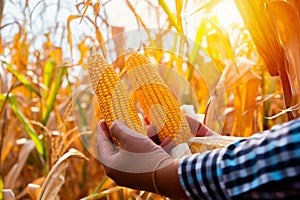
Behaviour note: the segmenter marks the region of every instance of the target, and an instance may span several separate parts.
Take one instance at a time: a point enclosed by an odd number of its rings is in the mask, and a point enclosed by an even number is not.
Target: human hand
[[[210,136],[219,135],[219,134],[213,131],[204,125],[204,124],[190,116],[191,115],[185,115],[185,116],[187,120],[192,134],[196,137],[201,137]]]
[[[98,125],[98,137],[97,142],[100,162],[103,164],[107,175],[113,179],[118,185],[147,191],[156,192],[154,184],[155,180],[153,181],[154,170],[156,170],[156,187],[159,188],[160,193],[167,195],[172,196],[172,188],[168,188],[170,185],[169,181],[174,179],[173,183],[177,182],[178,191],[181,191],[181,197],[184,193],[178,179],[177,169],[178,165],[177,160],[174,159],[163,150],[160,146],[155,144],[151,139],[134,131],[118,120],[113,122],[111,129],[111,133],[120,143],[120,148],[116,148],[110,139],[109,131],[104,121],[100,121]]]

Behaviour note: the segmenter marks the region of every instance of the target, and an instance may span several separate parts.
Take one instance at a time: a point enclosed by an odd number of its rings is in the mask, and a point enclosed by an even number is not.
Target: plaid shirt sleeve
[[[293,196],[300,196],[300,118],[280,125],[275,125],[272,129],[256,134],[251,137],[239,141],[225,148],[217,149],[204,153],[196,154],[181,159],[179,164],[178,171],[181,184],[190,199],[263,199],[286,198]]]

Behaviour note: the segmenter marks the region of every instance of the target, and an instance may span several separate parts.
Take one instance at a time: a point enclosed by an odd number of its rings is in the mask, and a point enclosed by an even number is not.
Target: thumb
[[[155,126],[149,125],[146,127],[146,131],[149,138],[155,143],[159,145],[160,143],[160,141],[157,133],[154,127]]]
[[[201,136],[210,136],[215,134],[217,133],[215,133],[203,124],[192,117],[188,115],[185,115],[186,118],[190,127],[191,133],[195,135],[196,136],[200,137]]]
[[[144,152],[145,148],[145,144],[149,138],[131,129],[125,124],[121,121],[119,120],[115,120],[112,124],[110,131],[113,137],[114,137],[120,142],[121,148],[127,151],[133,152],[140,153]]]

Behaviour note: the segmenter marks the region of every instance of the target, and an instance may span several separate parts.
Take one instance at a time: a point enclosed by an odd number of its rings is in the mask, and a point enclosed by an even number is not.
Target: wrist
[[[186,199],[187,197],[180,183],[179,177],[178,174],[178,164],[179,164],[178,160],[174,159],[170,164],[165,167],[157,169],[154,173],[155,177],[154,175],[155,186],[158,193],[164,196],[176,199]]]

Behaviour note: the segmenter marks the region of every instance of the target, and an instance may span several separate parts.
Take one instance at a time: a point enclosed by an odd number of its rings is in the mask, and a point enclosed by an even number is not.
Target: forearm
[[[154,175],[155,175],[155,183],[158,191],[161,195],[172,198],[173,199],[188,199],[180,183],[178,173],[178,160],[174,160],[174,162],[166,167],[163,168],[156,171]]]

